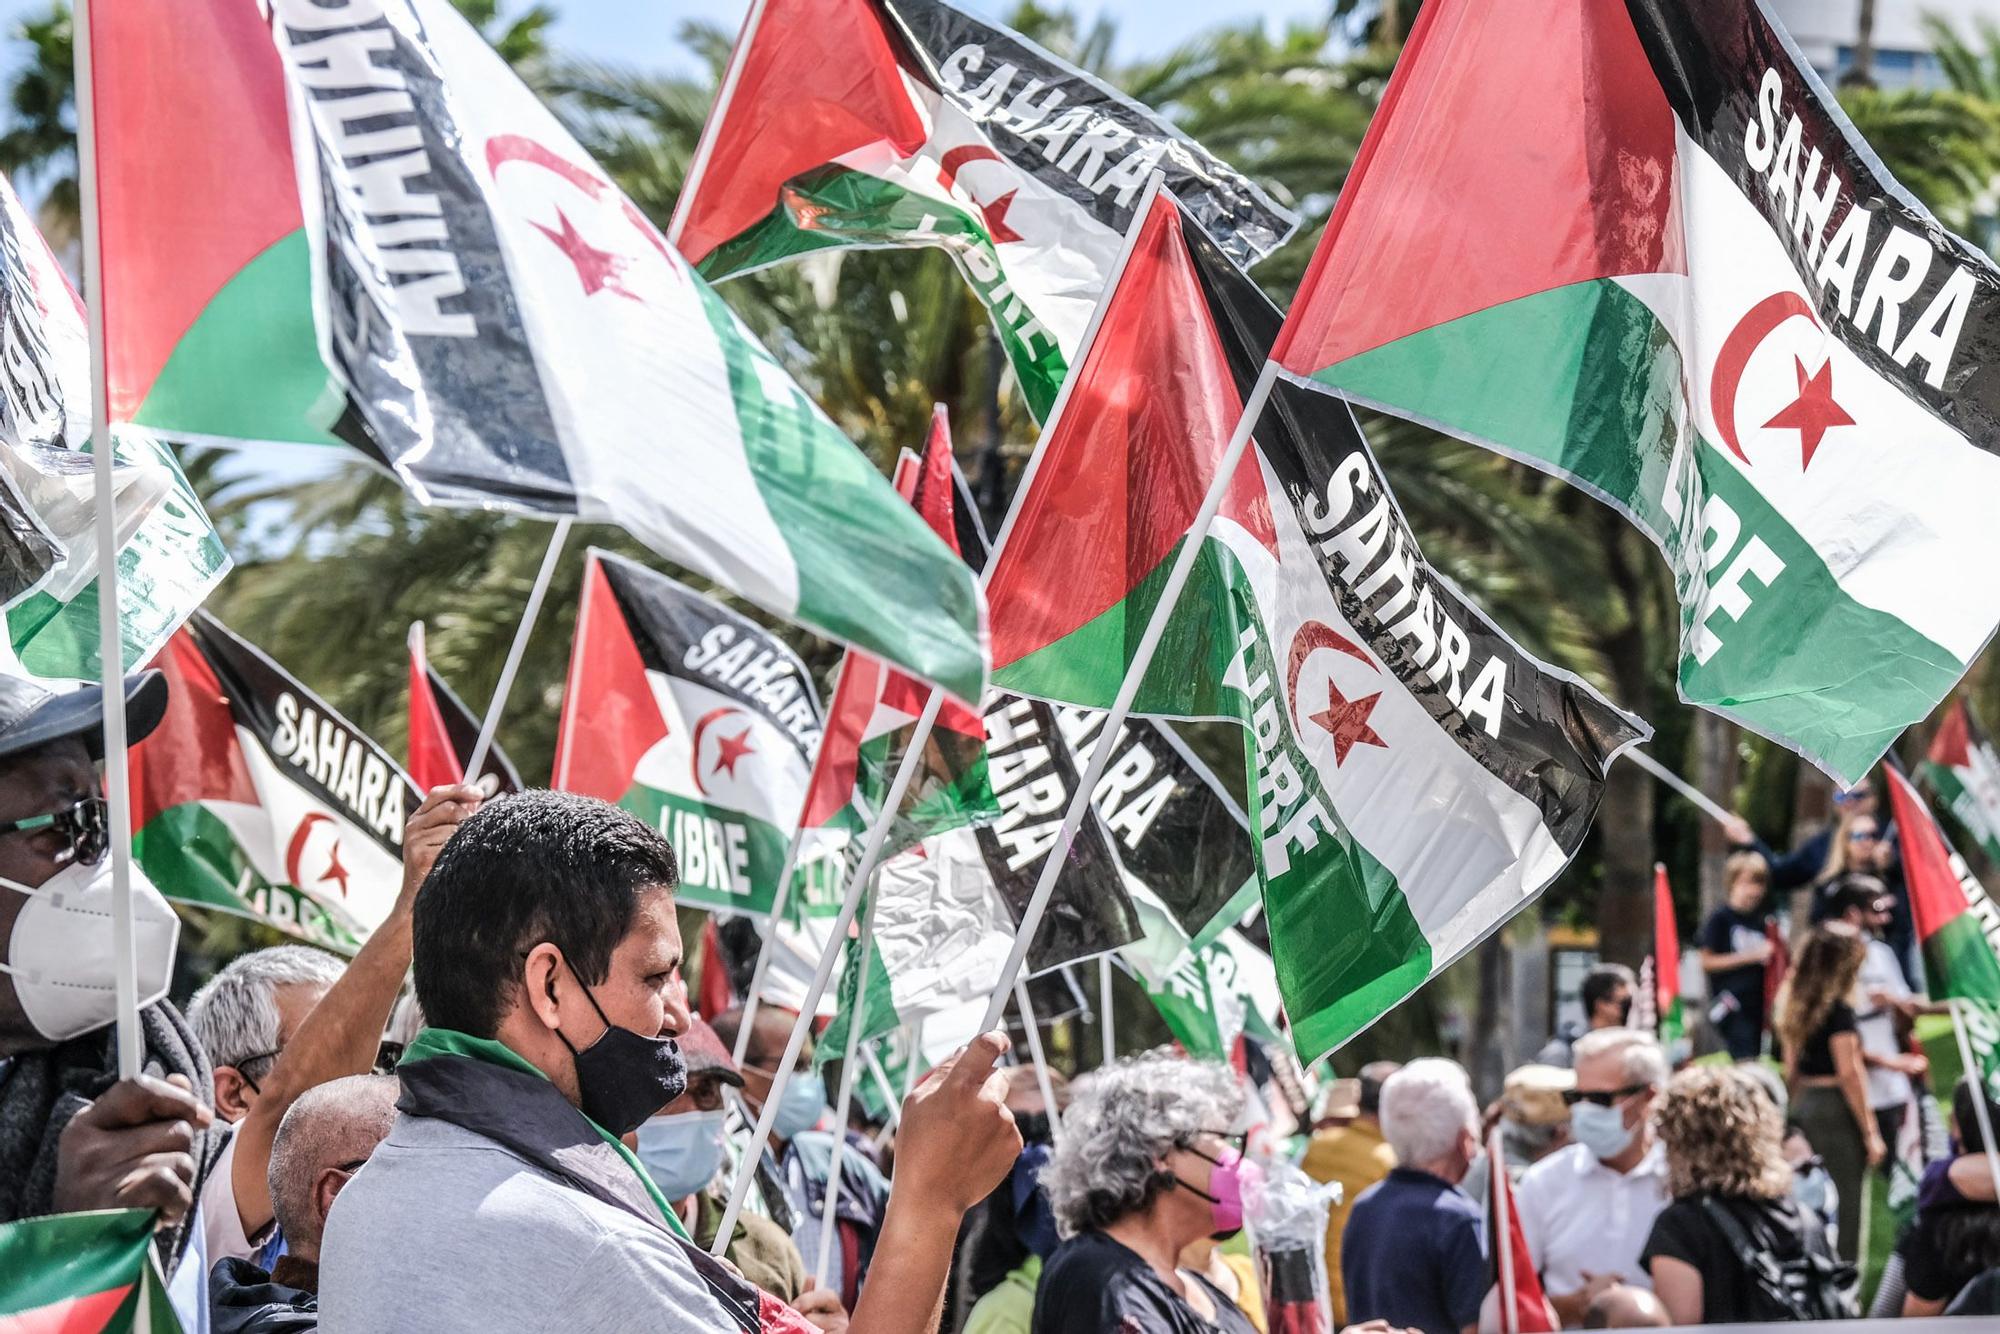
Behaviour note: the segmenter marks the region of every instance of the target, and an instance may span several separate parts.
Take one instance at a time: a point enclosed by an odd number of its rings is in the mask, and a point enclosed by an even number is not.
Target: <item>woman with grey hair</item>
[[[1217,1286],[1177,1265],[1184,1247],[1206,1236],[1233,1234],[1243,1224],[1240,1179],[1242,1137],[1232,1132],[1243,1099],[1228,1068],[1150,1052],[1097,1071],[1062,1116],[1062,1141],[1040,1177],[1065,1238],[1044,1269],[1036,1297],[1033,1325],[1038,1334],[1097,1334],[1104,1329],[1169,1334],[1255,1334],[1251,1321]]]

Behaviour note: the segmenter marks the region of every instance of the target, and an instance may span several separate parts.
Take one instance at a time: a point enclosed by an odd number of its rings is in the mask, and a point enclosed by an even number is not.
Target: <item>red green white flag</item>
[[[1905,726],[1933,711],[2000,621],[2000,582],[1957,577],[2000,561],[1990,501],[2000,486],[2000,395],[1986,370],[2000,315],[2000,273],[1985,255],[1948,233],[1887,174],[1759,0],[1435,0],[1423,7],[1295,303],[1277,357],[1288,372],[1507,454],[1579,485],[1626,515],[1668,558],[1682,603],[1677,673],[1682,697],[1785,744],[1847,783],[1864,774]]]
[[[2000,1098],[2000,913],[1960,856],[1952,849],[1911,783],[1890,765],[1885,770],[1917,936],[1921,944],[1931,997],[1950,1000],[1992,1097]]]
[[[1665,1047],[1687,1036],[1680,989],[1680,966],[1679,933],[1670,885],[1664,864],[1655,864],[1654,950],[1651,959],[1653,967],[1653,985],[1652,996],[1659,1039]]]
[[[157,1218],[150,1210],[117,1210],[44,1216],[0,1225],[0,1334],[179,1334],[181,1327],[169,1303],[152,1244]]]
[[[1919,772],[1956,820],[1974,837],[1992,864],[2000,865],[2000,758],[1965,697],[1961,697],[1945,716]]]
[[[755,6],[702,139],[705,155],[679,201],[671,236],[704,275],[717,280],[827,248],[939,247],[947,251],[987,308],[1032,413],[1045,416],[1073,359],[1151,174],[1158,170],[1235,261],[1248,265],[1286,240],[1297,221],[1256,186],[1149,110],[1020,35],[939,0],[766,0]]]
[[[200,611],[155,660],[171,686],[168,710],[156,730],[131,750],[135,859],[162,893],[175,902],[252,917],[311,942],[351,951],[388,915],[402,886],[402,829],[416,802],[408,776],[380,746],[255,647]]]
[[[1243,722],[1250,781],[1250,817],[1277,976],[1300,1056],[1310,1062],[1346,1041],[1525,905],[1574,855],[1602,792],[1605,765],[1646,730],[1581,683],[1524,653],[1427,563],[1346,407],[1333,397],[1278,380],[1137,696],[1136,712]],[[1280,315],[1163,193],[1151,204],[1089,346],[1040,445],[989,578],[996,686],[1086,707],[1108,706],[1269,352]]]

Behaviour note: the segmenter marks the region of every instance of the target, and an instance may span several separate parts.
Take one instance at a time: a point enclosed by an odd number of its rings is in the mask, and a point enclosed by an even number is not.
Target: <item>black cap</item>
[[[65,738],[79,737],[94,760],[103,758],[103,691],[100,683],[86,684],[64,693],[53,690],[39,680],[0,674],[0,759],[15,756]],[[168,685],[162,672],[151,669],[127,675],[124,686],[128,741],[135,743],[149,734],[162,719],[168,702]]]

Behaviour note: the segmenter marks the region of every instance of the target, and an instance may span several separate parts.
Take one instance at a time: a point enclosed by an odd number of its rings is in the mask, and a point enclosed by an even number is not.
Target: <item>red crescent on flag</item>
[[[747,714],[742,708],[735,706],[722,706],[708,712],[697,721],[692,732],[690,764],[693,779],[698,791],[705,796],[710,794],[702,778],[699,765],[703,735],[710,725],[731,714]]]
[[[1298,679],[1305,661],[1314,650],[1327,648],[1349,655],[1379,672],[1379,668],[1362,648],[1323,622],[1309,621],[1302,625],[1295,635],[1288,656],[1286,695],[1288,701],[1295,700]],[[1293,721],[1296,726],[1297,719],[1294,712]]]
[[[322,812],[308,812],[297,827],[288,844],[285,861],[286,881],[294,887],[301,886],[300,864],[311,829],[320,822],[332,823],[332,817]]]
[[[500,166],[510,162],[525,162],[551,172],[580,190],[596,201],[602,201],[607,194],[618,194],[613,185],[584,166],[564,158],[537,141],[519,135],[503,134],[488,139],[484,148],[488,169],[496,178]],[[619,195],[618,200],[623,217],[665,258],[671,257],[665,240],[630,200]],[[670,266],[679,277],[679,269],[670,260]]]
[[[956,175],[963,167],[973,162],[989,160],[1004,163],[1005,159],[991,147],[982,145],[962,145],[943,154],[939,164],[941,180],[948,190],[956,187]],[[1009,191],[989,203],[972,196],[987,224],[991,238],[996,245],[1019,241],[1024,238],[1006,224],[1006,214],[1018,191]]]
[[[1711,410],[1725,446],[1746,465],[1750,463],[1739,442],[1735,419],[1735,399],[1746,363],[1769,334],[1788,319],[1796,316],[1806,318],[1817,328],[1821,327],[1812,307],[1797,292],[1780,291],[1759,301],[1739,321],[1727,337],[1716,359],[1711,380]]]

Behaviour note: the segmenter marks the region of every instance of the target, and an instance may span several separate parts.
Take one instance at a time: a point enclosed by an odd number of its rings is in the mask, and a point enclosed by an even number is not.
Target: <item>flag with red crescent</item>
[[[683,253],[709,278],[723,279],[831,247],[941,247],[986,306],[1031,413],[1042,419],[1054,401],[1150,175],[1160,171],[1233,258],[1247,266],[1285,242],[1297,221],[1261,188],[1172,127],[1169,121],[1016,33],[943,0],[765,0],[733,53],[731,93],[713,108],[703,135],[707,164],[680,195],[673,232]]]
[[[685,906],[768,917],[825,724],[809,670],[777,634],[713,598],[612,552],[590,551],[559,729],[553,786],[622,804],[662,831],[676,850],[681,874],[677,898]],[[838,880],[825,858],[808,849],[794,885],[794,912],[830,914],[838,908]]]
[[[1275,349],[1285,373],[1496,450],[1573,483],[1622,513],[1669,563],[1681,606],[1675,660],[1681,697],[1790,747],[1847,784],[1861,778],[1905,727],[1932,714],[2000,623],[2000,581],[1962,576],[2000,564],[2000,527],[1990,520],[2000,485],[2000,271],[1982,248],[1955,237],[1888,173],[1775,18],[1771,0],[1433,0],[1421,9]]]
[[[1524,652],[1428,562],[1345,404],[1331,396],[1280,380],[1224,497],[1138,691],[1137,711],[1166,717],[1223,719],[1245,725],[1250,824],[1273,960],[1299,1057],[1311,1061],[1340,1045],[1498,927],[1552,881],[1582,844],[1616,752],[1648,732],[1585,684]],[[1083,707],[1109,706],[1281,325],[1280,313],[1166,192],[1145,213],[1122,273],[1047,428],[989,574],[996,686]]]
[[[388,915],[402,886],[402,828],[418,799],[410,778],[383,748],[275,662],[205,612],[198,612],[153,661],[169,682],[169,704],[161,724],[131,752],[135,858],[168,899],[194,907],[251,916],[310,942],[352,951]]]

